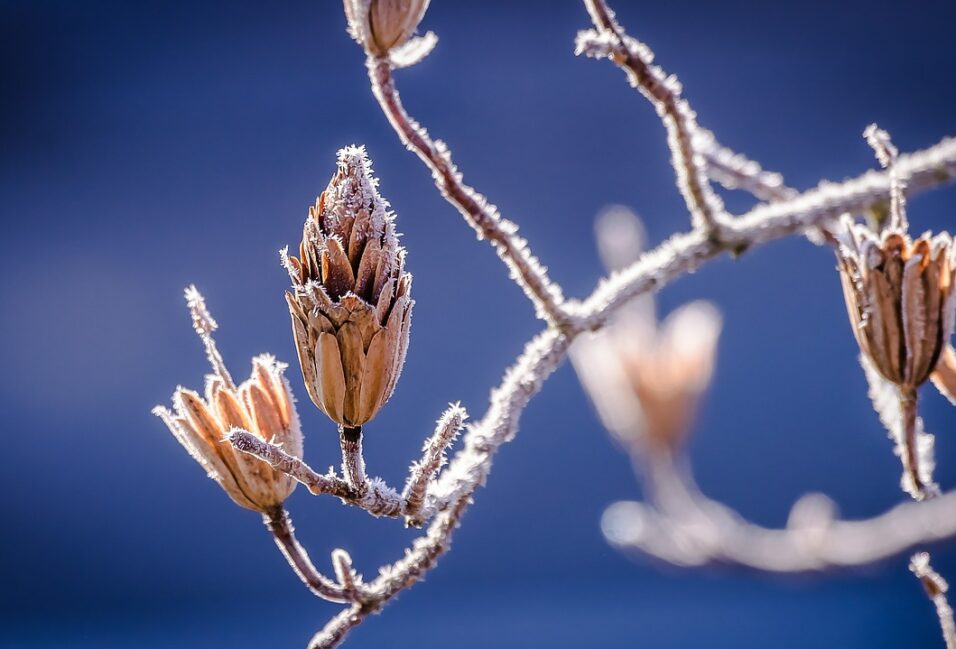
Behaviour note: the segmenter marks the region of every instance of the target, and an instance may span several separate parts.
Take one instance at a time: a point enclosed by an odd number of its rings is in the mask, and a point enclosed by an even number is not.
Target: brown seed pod
[[[295,480],[255,457],[238,451],[225,439],[230,430],[237,428],[247,431],[263,440],[281,445],[287,453],[301,458],[303,450],[303,440],[291,390],[284,376],[285,365],[267,353],[253,358],[251,378],[236,387],[224,366],[211,335],[217,326],[206,310],[202,297],[193,286],[185,291],[196,330],[203,339],[215,372],[207,377],[205,399],[195,391],[178,387],[173,396],[173,410],[158,406],[152,412],[161,418],[176,438],[189,453],[239,506],[264,513],[275,510],[292,492],[296,485]]]
[[[881,375],[896,385],[914,388],[924,383],[935,369],[953,331],[954,317],[954,285],[956,281],[956,255],[950,235],[943,233],[933,237],[928,232],[914,241],[899,228],[889,228],[880,235],[846,218],[837,253],[845,300],[854,334],[861,349]]]
[[[338,171],[310,211],[297,258],[283,253],[283,260],[292,280],[292,290],[286,293],[292,319],[293,332],[306,387],[315,405],[342,427],[357,427],[371,420],[392,394],[402,368],[408,344],[412,302],[410,294],[412,276],[404,270],[405,250],[399,245],[388,203],[379,196],[364,147],[349,147],[338,152]]]
[[[369,53],[376,56],[385,56],[392,50],[406,43],[416,30],[429,4],[429,0],[343,0],[351,36]]]

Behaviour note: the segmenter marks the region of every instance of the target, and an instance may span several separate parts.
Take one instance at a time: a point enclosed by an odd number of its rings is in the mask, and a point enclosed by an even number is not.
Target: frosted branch
[[[727,250],[738,253],[760,244],[795,234],[803,234],[809,229],[826,224],[844,213],[860,213],[888,201],[890,190],[889,174],[885,171],[870,170],[858,177],[839,183],[825,182],[788,200],[758,206],[724,225],[722,243],[715,242],[697,232],[676,235],[640,257],[635,263],[603,280],[587,299],[580,301],[569,301],[565,307],[581,328],[597,328],[615,311],[634,297],[649,290],[657,290],[680,275],[694,270],[707,260]],[[910,194],[950,182],[956,175],[956,139],[946,138],[934,146],[900,157],[897,163],[897,172],[907,180],[906,190]]]
[[[706,173],[713,180],[728,189],[738,189],[748,192],[758,199],[770,202],[781,201],[793,198],[798,194],[796,190],[787,186],[781,174],[764,170],[760,164],[720,144],[711,131],[699,127],[693,147],[707,160]]]
[[[511,271],[511,278],[518,283],[535,306],[537,316],[561,327],[567,322],[562,308],[563,296],[560,288],[549,279],[546,268],[531,253],[526,241],[517,234],[517,225],[500,217],[497,209],[481,194],[463,182],[463,177],[454,164],[448,147],[440,140],[433,141],[425,129],[409,116],[404,107],[394,81],[392,67],[387,60],[370,57],[366,63],[373,92],[386,116],[405,146],[416,153],[432,172],[435,183],[443,197],[458,209],[468,223],[476,232],[479,238],[488,240]]]
[[[910,563],[910,569],[921,582],[927,595],[933,603],[936,609],[945,643],[947,649],[956,649],[956,624],[953,611],[947,600],[948,584],[930,565],[930,558],[928,553],[922,552],[914,555]]]
[[[396,517],[401,516],[405,505],[398,494],[378,479],[366,481],[366,489],[361,492],[346,481],[334,474],[332,470],[323,475],[318,473],[302,460],[287,453],[277,445],[266,442],[244,431],[234,430],[226,438],[239,451],[253,455],[266,462],[275,469],[287,474],[308,488],[313,495],[329,494],[339,498],[344,502],[358,507],[367,511],[374,516]]]
[[[576,53],[608,58],[624,70],[632,86],[638,89],[654,106],[668,133],[668,141],[678,186],[691,214],[693,225],[710,236],[719,235],[720,226],[727,216],[722,202],[710,185],[707,175],[707,160],[700,150],[701,141],[695,113],[682,95],[682,86],[674,75],[667,75],[660,67],[653,64],[654,54],[646,45],[627,35],[604,0],[585,0],[585,4],[596,29],[583,31],[578,35]]]
[[[835,505],[826,496],[811,493],[794,504],[786,529],[769,529],[747,521],[731,509],[701,494],[691,480],[665,463],[654,462],[648,472],[654,474],[648,483],[654,503],[618,502],[609,507],[602,519],[602,528],[609,543],[624,551],[639,551],[667,562],[683,566],[696,566],[714,563],[738,565],[762,571],[786,573],[805,572],[867,565],[899,554],[921,544],[953,537],[956,533],[956,491],[922,503],[905,502],[873,518],[855,521],[838,520],[835,515]]]

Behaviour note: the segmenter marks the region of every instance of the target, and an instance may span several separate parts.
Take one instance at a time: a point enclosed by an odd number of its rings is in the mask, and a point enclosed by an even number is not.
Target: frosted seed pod
[[[392,50],[405,44],[414,33],[429,5],[429,0],[343,0],[351,36],[370,54],[377,56],[385,56]]]
[[[194,327],[204,341],[215,372],[207,377],[205,398],[192,390],[178,387],[173,396],[173,410],[158,405],[152,412],[160,417],[179,442],[236,503],[245,508],[265,513],[276,510],[294,490],[296,483],[292,478],[254,457],[236,450],[225,438],[230,430],[237,428],[247,431],[265,441],[281,445],[288,454],[302,457],[303,441],[293,396],[283,373],[287,365],[266,354],[253,358],[251,377],[237,387],[233,383],[212,340],[212,333],[218,327],[206,310],[203,298],[194,287],[188,287],[186,296],[193,318]]]
[[[372,419],[392,394],[403,365],[408,344],[412,302],[410,295],[412,276],[404,270],[405,251],[399,244],[388,204],[380,195],[363,147],[347,147],[338,153],[338,170],[311,210],[304,229],[298,258],[283,252],[283,260],[292,280],[292,289],[286,295],[292,319],[293,333],[306,387],[315,405],[342,428],[357,428]]]

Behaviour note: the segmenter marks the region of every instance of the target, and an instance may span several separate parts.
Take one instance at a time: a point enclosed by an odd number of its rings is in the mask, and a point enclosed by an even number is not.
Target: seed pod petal
[[[338,341],[342,359],[346,389],[344,403],[344,416],[346,424],[353,426],[360,425],[365,422],[361,419],[359,405],[362,383],[365,373],[365,356],[361,334],[358,327],[351,322],[346,322],[338,331],[336,337]]]
[[[392,374],[392,356],[388,354],[387,343],[388,332],[380,328],[373,338],[368,348],[366,359],[365,371],[363,376],[359,406],[360,414],[360,419],[366,421],[372,418],[380,406],[386,399],[385,392],[390,382]]]
[[[343,422],[345,392],[346,387],[339,346],[335,336],[328,333],[321,333],[318,338],[318,344],[316,348],[316,365],[319,370],[319,378],[322,395],[323,409],[334,421]]]
[[[365,247],[356,274],[354,293],[367,301],[371,302],[374,286],[375,274],[381,253],[381,245],[377,239],[372,239]]]
[[[872,333],[865,351],[872,357],[875,367],[887,378],[898,383],[903,380],[903,358],[901,354],[901,343],[903,339],[903,324],[898,310],[896,296],[900,290],[891,286],[883,272],[876,271],[871,274],[872,286],[868,296],[869,310],[871,321],[869,328]]]
[[[321,256],[322,268],[322,281],[332,299],[340,298],[354,287],[354,275],[350,264],[339,239],[335,238],[330,238],[327,243],[327,249],[323,251]]]

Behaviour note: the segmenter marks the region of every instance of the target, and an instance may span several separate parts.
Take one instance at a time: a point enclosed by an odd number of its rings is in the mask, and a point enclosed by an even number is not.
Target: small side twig
[[[927,595],[933,603],[936,609],[945,643],[947,649],[956,649],[956,622],[954,622],[954,612],[947,600],[948,583],[930,566],[930,555],[924,551],[916,554],[911,558],[910,569],[922,583]]]
[[[467,414],[460,404],[452,404],[438,421],[435,432],[426,442],[423,448],[423,457],[421,461],[413,464],[402,496],[405,502],[405,513],[409,525],[420,526],[421,520],[418,516],[424,503],[428,485],[446,462],[445,451],[451,444],[460,431]]]
[[[404,503],[397,493],[379,480],[367,481],[368,488],[363,494],[356,490],[346,481],[336,475],[331,471],[324,475],[318,473],[302,460],[288,454],[280,447],[257,438],[246,431],[232,430],[226,439],[239,451],[253,455],[266,462],[275,469],[287,474],[308,488],[313,495],[329,494],[339,498],[344,502],[360,507],[374,516],[395,517],[401,516],[404,509]]]
[[[235,390],[236,386],[225,364],[212,334],[218,329],[218,325],[206,306],[204,298],[195,285],[190,285],[185,290],[185,297],[192,320],[194,330],[200,337],[205,349],[207,358],[215,373],[229,390]]]
[[[799,192],[785,184],[781,174],[764,170],[760,164],[718,142],[711,131],[699,127],[695,147],[706,160],[706,173],[713,180],[728,189],[737,189],[748,192],[759,200],[771,202],[787,200],[796,196]]]

